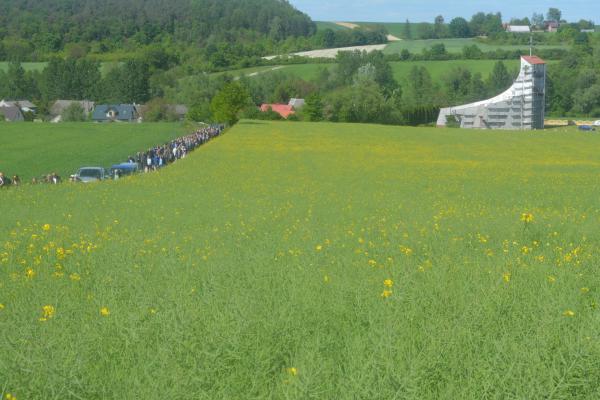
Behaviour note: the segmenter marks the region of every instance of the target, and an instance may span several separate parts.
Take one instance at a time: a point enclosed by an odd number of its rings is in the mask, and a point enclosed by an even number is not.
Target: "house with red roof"
[[[287,119],[290,115],[295,114],[295,112],[292,106],[288,104],[262,104],[260,108],[261,113],[262,112],[267,112],[271,110],[277,113],[283,117],[283,118]]]

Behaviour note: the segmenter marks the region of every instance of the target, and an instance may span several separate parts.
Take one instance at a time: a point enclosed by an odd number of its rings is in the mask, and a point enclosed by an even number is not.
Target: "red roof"
[[[546,64],[545,61],[540,58],[536,56],[522,56],[523,59],[530,64],[534,65],[541,64]]]
[[[289,116],[290,115],[295,113],[292,106],[291,106],[287,104],[262,104],[260,108],[261,112],[266,112],[270,109],[275,112],[279,114],[284,118],[288,118]]]

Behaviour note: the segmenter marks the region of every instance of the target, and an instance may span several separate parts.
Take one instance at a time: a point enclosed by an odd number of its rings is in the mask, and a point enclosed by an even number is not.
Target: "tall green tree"
[[[406,21],[403,27],[403,38],[407,40],[413,39],[412,38],[412,29],[410,21],[407,18]]]
[[[463,38],[470,37],[471,34],[468,22],[462,17],[458,17],[453,19],[452,19],[449,25],[449,32],[451,37],[456,38]]]
[[[231,125],[235,124],[238,121],[240,112],[251,103],[251,98],[246,88],[235,81],[224,86],[211,101],[211,111],[213,115],[213,119],[218,122],[227,123]]]
[[[488,86],[490,93],[497,94],[505,90],[510,87],[513,82],[513,79],[506,68],[505,64],[501,61],[495,62],[495,64],[492,72],[489,77],[488,82]]]
[[[549,8],[548,12],[547,13],[547,20],[559,22],[561,20],[562,16],[562,11],[557,8]]]
[[[304,107],[302,109],[302,113],[308,121],[316,122],[323,120],[323,113],[324,105],[321,96],[316,92],[307,97]]]

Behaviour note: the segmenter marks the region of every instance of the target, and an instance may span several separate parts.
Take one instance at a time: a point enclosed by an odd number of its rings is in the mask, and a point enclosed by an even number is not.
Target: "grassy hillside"
[[[24,70],[29,71],[41,71],[46,67],[47,63],[45,62],[23,62],[21,64]],[[9,62],[1,61],[0,62],[0,71],[7,71],[9,66]]]
[[[451,60],[447,61],[414,61],[390,62],[395,78],[399,81],[405,80],[413,66],[423,66],[427,68],[434,80],[440,80],[448,70],[457,67],[462,67],[468,69],[473,73],[480,72],[485,78],[491,73],[497,60]],[[270,66],[266,67],[259,67],[230,71],[226,73],[236,76],[252,76],[252,74],[266,74],[280,71],[307,80],[315,79],[323,68],[333,69],[336,64],[299,64],[297,65],[287,65],[274,67]],[[520,60],[505,60],[504,62],[508,69],[518,69]]]
[[[506,50],[528,50],[528,45],[495,45],[483,43],[471,38],[465,38],[463,39],[442,39],[420,40],[407,40],[392,42],[388,45],[384,51],[387,54],[392,54],[399,53],[403,50],[406,49],[413,53],[421,53],[425,48],[429,48],[435,44],[443,43],[447,52],[454,53],[462,52],[463,47],[466,46],[475,44],[483,51],[491,51],[499,49]],[[563,48],[566,46],[550,45],[539,45],[534,48],[539,49]]]
[[[66,178],[82,166],[102,166],[107,167],[114,163],[124,161],[128,155],[162,143],[187,132],[178,124],[104,124],[82,123],[47,124],[19,123],[0,123],[0,171],[11,176],[16,174],[28,182],[33,177],[55,172]]]
[[[219,399],[242,398],[404,398],[408,399],[479,398],[599,398],[600,278],[595,269],[600,255],[598,168],[600,137],[568,130],[530,133],[447,130],[352,125],[246,122],[162,172],[96,185],[35,186],[2,192],[0,271],[0,394],[20,398],[186,398]]]

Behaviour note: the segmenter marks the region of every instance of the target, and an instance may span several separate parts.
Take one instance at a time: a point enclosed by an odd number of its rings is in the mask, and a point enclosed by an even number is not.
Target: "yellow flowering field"
[[[542,132],[493,132],[355,125],[243,121],[227,133],[160,172],[90,185],[27,186],[0,191],[0,394],[7,399],[117,398],[122,399],[447,399],[494,398],[596,399],[600,397],[600,184],[600,137],[567,129]]]

